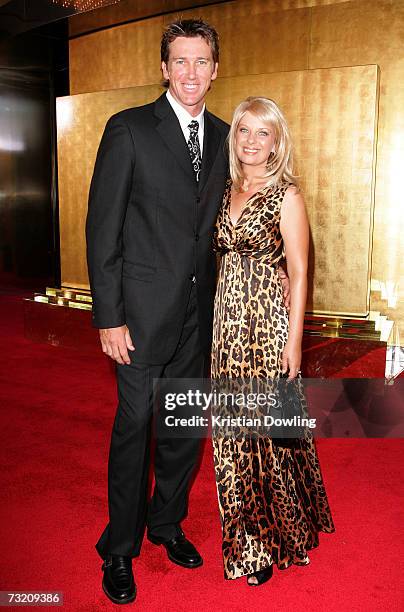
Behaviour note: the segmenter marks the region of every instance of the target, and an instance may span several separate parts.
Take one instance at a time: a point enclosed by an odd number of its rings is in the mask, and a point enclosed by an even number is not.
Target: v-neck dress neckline
[[[236,223],[233,222],[231,215],[232,188],[231,182],[228,187],[227,206],[227,213],[231,228],[234,230],[238,227],[246,210],[248,210],[251,206],[251,201],[257,196],[261,195],[267,190],[273,187],[272,185],[268,186],[269,185],[265,186],[258,190],[249,197],[244,204],[238,217]]]

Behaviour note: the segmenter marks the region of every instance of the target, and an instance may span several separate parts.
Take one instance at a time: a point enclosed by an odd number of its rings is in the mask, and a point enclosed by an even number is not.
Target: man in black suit
[[[98,327],[103,351],[116,361],[119,403],[112,432],[108,473],[109,521],[96,547],[104,562],[103,590],[114,603],[128,603],[136,598],[136,588],[132,571],[132,558],[139,555],[144,528],[147,522],[149,541],[164,545],[171,561],[187,568],[197,568],[203,559],[181,530],[180,523],[186,514],[188,485],[198,456],[199,439],[156,439],[155,462],[155,489],[148,505],[147,501],[153,378],[202,378],[204,362],[210,351],[215,283],[215,259],[212,250],[213,227],[224,190],[227,171],[225,144],[229,126],[205,109],[205,96],[217,74],[219,53],[217,32],[202,20],[186,20],[170,24],[163,35],[161,46],[162,71],[169,90],[152,104],[119,112],[108,121],[100,144],[91,185],[86,231],[89,274],[93,300],[93,323]]]

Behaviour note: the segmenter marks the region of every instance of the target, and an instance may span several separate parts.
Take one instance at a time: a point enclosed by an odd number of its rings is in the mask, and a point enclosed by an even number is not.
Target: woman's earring
[[[267,161],[267,166],[269,166],[272,162],[274,155],[275,157],[275,152],[273,151],[271,151],[269,157]]]

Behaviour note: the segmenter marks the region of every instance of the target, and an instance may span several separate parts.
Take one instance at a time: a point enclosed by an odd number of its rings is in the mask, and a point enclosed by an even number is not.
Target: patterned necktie
[[[201,169],[201,153],[198,135],[199,125],[198,121],[194,120],[188,125],[190,131],[190,135],[189,139],[187,143],[191,158],[191,160],[194,172],[195,172],[196,180],[199,181],[199,176]]]

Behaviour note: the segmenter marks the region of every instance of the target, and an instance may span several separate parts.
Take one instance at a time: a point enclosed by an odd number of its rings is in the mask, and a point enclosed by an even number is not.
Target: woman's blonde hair
[[[241,164],[236,153],[235,140],[238,127],[241,120],[248,111],[270,126],[275,132],[274,152],[270,154],[267,164],[267,170],[263,177],[268,179],[265,186],[275,186],[283,182],[289,182],[299,188],[298,179],[293,173],[293,159],[292,144],[288,126],[281,110],[273,100],[263,97],[249,97],[242,102],[235,109],[228,138],[230,174],[235,189],[240,191],[244,178]]]

